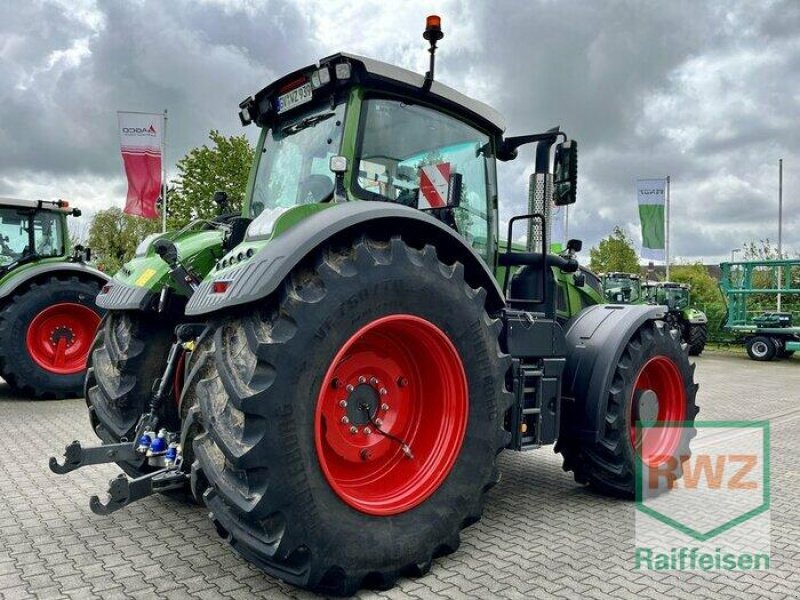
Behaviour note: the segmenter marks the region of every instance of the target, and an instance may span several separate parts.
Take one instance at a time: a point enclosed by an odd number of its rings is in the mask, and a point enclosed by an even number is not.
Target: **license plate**
[[[311,101],[312,99],[312,87],[310,83],[306,83],[297,88],[296,88],[285,94],[281,95],[277,98],[276,106],[278,114],[280,114],[295,107]]]

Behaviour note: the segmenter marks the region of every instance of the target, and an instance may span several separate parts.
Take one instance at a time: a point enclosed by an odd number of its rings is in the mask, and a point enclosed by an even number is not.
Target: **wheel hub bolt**
[[[348,424],[350,421],[348,417],[346,416],[344,416],[341,418],[341,422],[344,424]]]
[[[363,431],[363,432],[365,436],[369,436],[372,432],[370,428],[369,427],[365,427]]]
[[[388,411],[390,407],[389,406],[387,403],[383,403],[381,406],[381,409],[384,411]]]
[[[380,388],[379,392],[380,394],[380,395],[384,396],[388,394],[388,392],[386,388]]]
[[[350,429],[350,433],[353,434],[357,434],[358,432],[358,428],[355,426],[351,426]]]
[[[374,386],[377,386],[379,382],[377,378],[375,377],[371,377],[370,380],[370,384]]]
[[[354,390],[354,386],[352,384],[348,384],[346,387],[346,391],[348,392],[352,392]]]
[[[366,377],[362,376],[359,376],[358,381],[360,384],[366,383]]]
[[[345,401],[344,399],[339,402],[339,406],[342,408],[347,408],[348,404],[346,400]]]
[[[376,418],[378,419],[375,419],[375,423],[377,426],[381,426],[383,423],[381,419],[380,418]]]

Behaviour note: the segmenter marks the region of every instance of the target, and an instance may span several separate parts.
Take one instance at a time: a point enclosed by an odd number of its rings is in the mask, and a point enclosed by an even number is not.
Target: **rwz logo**
[[[744,570],[769,568],[770,540],[770,478],[769,423],[765,421],[751,422],[725,422],[668,423],[651,426],[636,425],[642,459],[637,462],[635,561],[636,568],[659,570]],[[681,428],[690,427],[691,448],[676,449],[674,454],[664,454],[664,447],[657,443],[664,435],[664,428]]]
[[[731,490],[756,490],[762,482],[755,480],[747,480],[748,475],[752,473],[759,463],[759,456],[751,454],[740,454],[714,455],[700,452],[694,456],[686,455],[678,457],[668,457],[665,463],[647,470],[649,490],[657,490],[665,483],[670,489],[681,487],[688,489],[696,489],[701,488],[704,480],[707,489],[718,489],[725,487]],[[682,479],[677,479],[677,474],[682,467]]]

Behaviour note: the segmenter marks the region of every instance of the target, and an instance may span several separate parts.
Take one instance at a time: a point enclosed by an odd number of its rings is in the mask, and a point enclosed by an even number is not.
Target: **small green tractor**
[[[364,57],[337,53],[275,81],[239,105],[241,122],[261,129],[242,215],[224,215],[148,241],[98,296],[98,304],[108,311],[95,343],[87,376],[87,399],[92,425],[105,444],[92,447],[71,443],[62,462],[51,457],[50,469],[63,474],[89,464],[116,462],[127,472],[111,482],[107,499],[90,498],[93,512],[106,515],[152,493],[185,490],[207,507],[218,531],[241,555],[275,577],[324,594],[351,594],[361,587],[388,588],[400,577],[426,573],[434,559],[458,548],[461,529],[480,519],[487,491],[500,479],[496,457],[501,450],[528,450],[553,443],[577,481],[614,496],[633,497],[638,463],[661,469],[664,486],[680,476],[680,461],[665,471],[670,456],[688,455],[693,427],[654,427],[646,444],[637,423],[693,422],[697,413],[693,368],[676,332],[665,325],[659,306],[605,306],[599,280],[575,260],[581,243],[572,239],[563,254],[548,254],[548,207],[576,201],[577,144],[559,130],[507,137],[502,117],[488,106],[434,81],[434,49],[442,34],[438,18],[430,18],[424,35],[431,45],[431,67],[425,76]],[[525,144],[536,144],[528,214],[513,216],[503,237],[513,241],[524,227],[530,232],[522,249],[500,242],[496,161],[513,160]]]
[[[751,360],[767,362],[776,359],[790,359],[800,347],[800,326],[796,325],[800,314],[800,259],[727,262],[721,264],[720,288],[727,304],[727,312],[723,329],[733,334],[744,344]],[[781,310],[778,310],[780,295],[781,301]]]
[[[80,216],[79,209],[70,209],[67,202],[0,198],[0,375],[17,392],[38,398],[62,398],[79,396],[83,389],[88,354],[103,312],[95,303],[96,296],[108,279],[103,273],[88,265],[89,251],[81,246],[72,247],[67,225],[67,216]]]
[[[671,328],[679,331],[682,338],[687,345],[691,356],[699,356],[704,349],[707,341],[707,318],[704,312],[689,306],[691,285],[682,283],[647,281],[642,282],[640,275],[627,273],[611,272],[601,278],[606,301],[617,304],[647,304],[664,306],[667,310],[664,320]]]
[[[690,356],[699,356],[704,349],[707,342],[707,327],[708,319],[705,313],[696,308],[690,306],[690,297],[691,285],[684,283],[646,281],[643,287],[644,298],[647,303],[666,306],[668,310],[665,320],[672,327],[679,330],[683,339],[688,344]]]

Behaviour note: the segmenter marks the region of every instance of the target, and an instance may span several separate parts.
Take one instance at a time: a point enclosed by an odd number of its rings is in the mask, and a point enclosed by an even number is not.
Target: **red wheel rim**
[[[96,312],[90,308],[76,303],[59,303],[42,310],[31,322],[27,329],[26,346],[29,354],[36,364],[45,370],[60,375],[67,375],[81,372],[85,369],[88,355],[100,318]]]
[[[631,405],[630,438],[633,445],[638,451],[644,463],[651,467],[655,467],[667,462],[678,450],[683,433],[682,424],[686,417],[686,394],[681,373],[675,362],[664,356],[656,356],[647,361],[640,370],[635,383]],[[657,402],[656,406],[650,405],[645,410],[639,402],[643,394],[655,395]],[[637,430],[637,425],[640,421],[646,426]],[[646,417],[639,412],[649,413]]]
[[[361,328],[343,345],[326,373],[317,402],[315,420],[315,444],[321,468],[332,489],[347,504],[364,513],[375,515],[393,515],[412,509],[432,495],[449,474],[460,452],[468,418],[468,397],[466,377],[461,359],[449,338],[436,326],[424,319],[409,315],[391,315],[376,320]],[[392,437],[375,432],[375,424]],[[404,452],[401,441],[408,445],[410,453]]]

